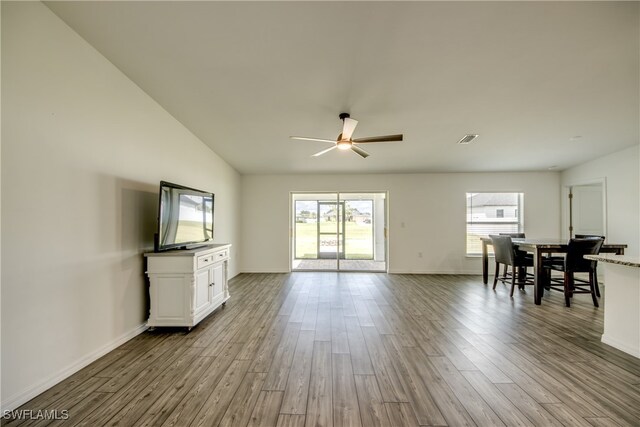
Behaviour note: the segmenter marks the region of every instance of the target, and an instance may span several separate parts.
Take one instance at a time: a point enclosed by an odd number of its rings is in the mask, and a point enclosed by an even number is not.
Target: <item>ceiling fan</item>
[[[360,144],[382,142],[398,142],[403,140],[403,135],[401,134],[382,136],[360,138],[352,139],[353,133],[357,125],[358,121],[351,119],[349,113],[341,113],[339,117],[343,122],[343,127],[342,131],[338,136],[336,140],[313,138],[307,137],[291,136],[290,139],[300,140],[315,141],[331,143],[335,145],[312,155],[316,157],[324,154],[334,149],[348,150],[350,149],[365,159],[369,154],[358,146]]]

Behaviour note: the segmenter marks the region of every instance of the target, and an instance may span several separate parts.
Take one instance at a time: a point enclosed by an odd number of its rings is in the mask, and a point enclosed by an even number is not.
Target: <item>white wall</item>
[[[153,247],[159,181],[163,179],[216,193],[216,241],[233,243],[232,258],[239,242],[239,174],[206,146],[39,2],[2,3],[2,215],[2,408],[15,407],[119,343],[141,331],[146,318],[146,290],[142,252]],[[238,272],[237,262],[231,261],[230,276]]]
[[[389,191],[389,272],[418,273],[462,273],[479,274],[481,270],[480,258],[465,257],[466,231],[466,192],[487,191],[520,191],[525,193],[524,208],[525,231],[529,237],[560,237],[560,181],[558,172],[543,173],[489,173],[338,175],[246,175],[242,177],[242,211],[241,270],[247,272],[283,272],[289,269],[289,193],[293,191],[347,191],[366,192]],[[424,253],[422,258],[418,258],[418,252]]]
[[[0,385],[2,384],[2,368],[1,370],[2,362],[2,339],[1,326],[0,328]],[[2,141],[1,132],[1,122],[0,124],[0,166],[1,164]],[[1,269],[1,259],[2,261],[1,252],[1,243],[0,245],[0,296],[1,294],[1,276],[2,278]],[[0,192],[0,236],[2,235],[1,230],[1,189]],[[0,35],[1,33],[1,29],[2,15],[1,11],[2,9],[0,6]],[[3,402],[2,397],[2,387],[0,386],[0,402]],[[2,311],[1,308],[1,296],[0,299],[0,320]],[[1,54],[0,57],[0,70],[2,69],[1,64]],[[1,86],[0,89],[0,100],[2,99],[1,92]],[[0,108],[0,117],[2,116],[1,111],[1,105]],[[1,188],[1,178],[0,179],[0,190]],[[0,177],[2,176],[0,172]],[[1,42],[1,35],[0,40]],[[1,167],[0,168],[1,173]]]
[[[634,146],[629,148],[591,161],[563,171],[561,175],[561,184],[563,188],[574,185],[585,184],[604,179],[606,190],[606,238],[609,243],[628,243],[627,255],[640,256],[640,146]],[[567,217],[566,213],[568,201],[563,199],[563,213],[562,230],[568,230]]]

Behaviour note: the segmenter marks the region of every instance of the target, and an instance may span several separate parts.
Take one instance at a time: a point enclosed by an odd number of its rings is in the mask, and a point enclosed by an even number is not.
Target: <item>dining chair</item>
[[[596,295],[598,298],[601,297],[599,287],[597,276],[597,261],[593,261],[594,265],[593,269],[594,273],[594,278],[593,278]],[[554,264],[563,264],[566,255],[554,255],[547,258],[547,261]],[[583,234],[575,234],[574,237],[576,239],[600,239],[604,240],[606,236]],[[579,282],[588,284],[590,281],[576,278],[575,280]],[[549,290],[549,285],[544,288]]]
[[[513,238],[526,238],[526,237],[525,233],[499,233],[499,235],[504,235],[509,236]]]
[[[514,291],[516,285],[523,289],[525,285],[532,285],[535,283],[527,277],[533,277],[527,273],[526,268],[533,267],[533,259],[518,254],[513,244],[511,236],[505,235],[490,235],[493,247],[496,266],[493,288],[495,290],[498,280],[506,284],[511,284],[510,296],[513,297]],[[505,273],[501,278],[500,273],[500,264],[505,265]],[[507,272],[509,265],[511,268],[511,272]]]
[[[597,261],[594,261],[594,282],[596,294],[597,298],[601,296],[600,293],[598,281],[597,270]],[[578,239],[579,238],[598,238],[604,240],[605,240],[605,236],[596,235],[584,234],[575,234],[574,237]]]
[[[545,279],[550,290],[563,291],[565,298],[566,307],[570,307],[572,296],[577,293],[591,293],[594,307],[599,307],[598,299],[596,294],[594,277],[595,273],[595,262],[584,259],[584,255],[593,254],[598,254],[603,243],[604,239],[597,239],[593,238],[579,239],[569,239],[566,255],[563,260],[553,259],[545,259],[543,264],[545,271]],[[574,273],[587,273],[589,278],[586,280],[577,280]],[[563,272],[563,278],[553,278],[551,274],[552,270]],[[588,289],[583,285],[588,284]],[[557,286],[561,283],[562,287]]]
[[[524,239],[526,237],[525,233],[500,233],[497,235],[504,236],[509,236],[513,239],[514,238]],[[533,260],[533,256],[532,254],[528,254],[526,251],[522,251],[516,248],[516,255],[519,256],[525,257],[529,257]],[[508,267],[505,267],[503,277],[506,278],[508,270]]]

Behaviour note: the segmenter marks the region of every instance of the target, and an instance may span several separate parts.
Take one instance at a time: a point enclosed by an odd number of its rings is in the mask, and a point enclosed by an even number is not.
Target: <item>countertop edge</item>
[[[636,258],[628,256],[623,255],[605,254],[600,254],[598,255],[585,255],[584,258],[587,259],[601,262],[640,268],[640,260]]]

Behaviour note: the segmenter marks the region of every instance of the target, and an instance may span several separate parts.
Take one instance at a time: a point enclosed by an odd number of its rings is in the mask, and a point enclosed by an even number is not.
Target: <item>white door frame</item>
[[[570,235],[569,234],[570,214],[569,207],[569,194],[572,187],[599,184],[602,186],[603,225],[603,235],[607,237],[607,194],[606,177],[601,177],[583,181],[578,181],[566,184],[562,187],[561,202],[562,217],[561,220],[561,237],[564,239],[569,239]]]

